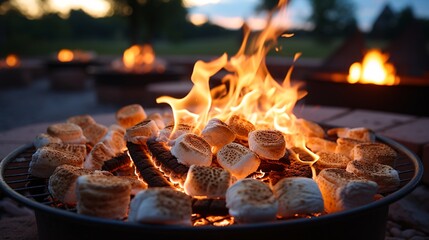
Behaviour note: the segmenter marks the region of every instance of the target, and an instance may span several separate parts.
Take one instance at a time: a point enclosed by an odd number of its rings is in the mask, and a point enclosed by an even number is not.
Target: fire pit
[[[111,103],[121,105],[135,103],[141,103],[146,106],[155,105],[153,101],[156,97],[151,99],[143,98],[142,93],[147,91],[150,84],[166,82],[175,82],[179,81],[185,77],[185,73],[183,69],[177,66],[167,65],[167,63],[161,59],[156,57],[151,45],[134,45],[124,51],[123,57],[120,61],[116,60],[110,65],[90,68],[90,73],[94,78],[97,98],[100,103]]]
[[[49,74],[50,80],[50,85],[52,89],[59,90],[80,90],[85,89],[89,82],[88,67],[101,64],[95,60],[93,54],[88,52],[84,51],[65,49],[61,49],[56,55],[56,56],[46,61],[46,67]]]
[[[384,239],[386,222],[389,205],[405,196],[415,188],[421,179],[423,170],[420,160],[411,152],[403,146],[393,140],[377,135],[377,140],[387,144],[395,149],[399,154],[399,159],[395,167],[399,172],[401,183],[400,188],[381,199],[366,205],[349,210],[320,216],[312,218],[303,218],[261,223],[238,224],[225,227],[205,226],[194,227],[163,225],[139,224],[115,220],[111,220],[77,214],[75,209],[60,207],[54,202],[48,199],[50,195],[47,189],[47,179],[31,177],[28,173],[28,165],[35,150],[32,145],[25,145],[12,152],[1,162],[0,171],[1,187],[6,194],[24,205],[35,210],[39,235],[39,239],[82,239],[105,238],[119,238],[125,236],[129,239],[141,239],[142,236],[159,239],[175,238],[186,239],[257,239],[269,235],[281,234],[293,239],[327,238],[332,239]]]

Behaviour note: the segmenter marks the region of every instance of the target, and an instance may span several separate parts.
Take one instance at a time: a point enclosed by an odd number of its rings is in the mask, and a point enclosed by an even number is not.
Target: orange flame
[[[379,50],[374,49],[367,52],[362,62],[363,63],[356,62],[351,65],[349,69],[349,74],[347,79],[349,83],[368,83],[380,85],[395,85],[399,84],[400,80],[399,76],[395,76],[396,71],[393,65],[389,63],[387,63],[388,57],[387,55],[381,53]]]
[[[60,62],[69,62],[73,61],[74,58],[74,54],[72,50],[66,49],[62,49],[58,52],[57,57]]]
[[[17,55],[13,54],[10,54],[6,57],[5,62],[6,66],[11,68],[16,67],[20,65],[20,61]]]
[[[164,71],[165,68],[161,62],[156,59],[155,53],[151,45],[147,44],[141,45],[133,45],[124,51],[122,59],[122,63],[124,68],[129,71],[144,72],[149,72],[155,70],[160,72]]]

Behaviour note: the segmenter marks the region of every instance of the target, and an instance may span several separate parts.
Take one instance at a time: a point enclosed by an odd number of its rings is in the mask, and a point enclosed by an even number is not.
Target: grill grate
[[[50,194],[48,188],[48,179],[38,178],[31,176],[28,172],[30,162],[33,154],[36,150],[33,146],[29,145],[15,155],[4,165],[3,174],[3,178],[6,184],[15,191],[26,198],[33,200],[41,204],[66,211],[72,212],[76,212],[76,207],[72,208],[54,200]],[[396,147],[392,145],[399,154],[399,157],[395,168],[398,172],[400,177],[400,185],[399,189],[406,185],[415,178],[417,169],[415,165],[408,155]],[[206,224],[215,225],[225,219],[229,218],[229,216],[223,216],[223,219],[221,218],[210,219],[193,217],[194,222],[199,222],[197,223],[205,222]],[[384,195],[387,196],[392,193],[386,194]]]

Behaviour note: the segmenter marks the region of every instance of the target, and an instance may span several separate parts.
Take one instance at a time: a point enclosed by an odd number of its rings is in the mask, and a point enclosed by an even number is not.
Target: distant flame
[[[74,54],[72,50],[66,49],[62,49],[58,52],[57,57],[60,62],[69,62],[73,61],[74,58]]]
[[[11,68],[16,67],[20,65],[20,61],[17,55],[13,54],[10,54],[6,57],[5,62],[6,66]]]
[[[124,51],[122,61],[123,66],[126,70],[140,72],[149,72],[155,70],[160,72],[164,71],[164,65],[159,62],[156,58],[155,53],[151,45],[147,44],[141,45],[133,45]]]
[[[349,83],[368,83],[380,85],[397,85],[400,81],[399,77],[395,75],[396,71],[393,65],[389,63],[387,63],[388,57],[387,55],[383,54],[378,50],[370,50],[365,56],[362,63],[356,62],[351,65],[349,70],[349,74],[347,79]]]

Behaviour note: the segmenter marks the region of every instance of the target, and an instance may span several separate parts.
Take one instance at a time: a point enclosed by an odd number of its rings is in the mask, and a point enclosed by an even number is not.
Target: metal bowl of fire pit
[[[418,157],[404,146],[393,140],[377,135],[377,141],[386,143],[397,151],[399,156],[395,169],[399,172],[401,184],[397,190],[388,194],[382,198],[369,204],[345,211],[323,215],[315,217],[278,220],[271,222],[236,224],[225,226],[207,225],[201,226],[154,225],[148,224],[140,224],[117,220],[112,220],[78,214],[75,209],[60,207],[53,202],[47,189],[47,179],[34,178],[28,174],[28,166],[35,149],[31,144],[24,145],[18,148],[3,159],[0,166],[1,188],[8,196],[20,203],[34,210],[36,216],[39,239],[92,239],[97,238],[118,239],[122,238],[131,239],[217,239],[258,239],[271,236],[283,236],[289,239],[314,239],[318,238],[329,239],[384,239],[389,205],[410,193],[419,183],[423,173],[422,163]]]

